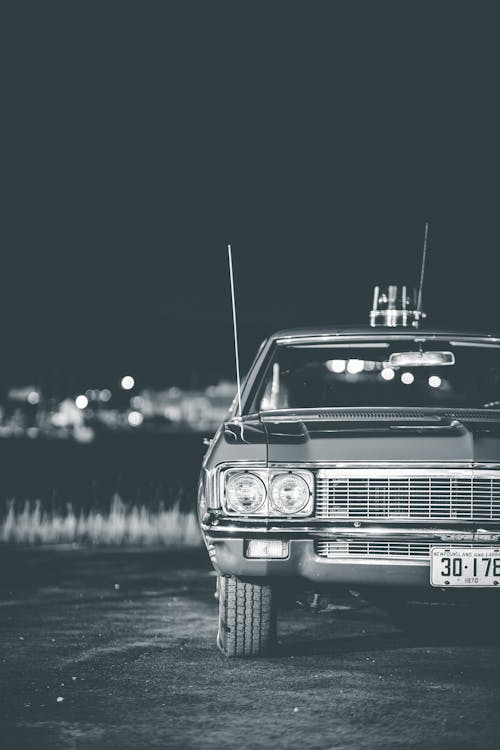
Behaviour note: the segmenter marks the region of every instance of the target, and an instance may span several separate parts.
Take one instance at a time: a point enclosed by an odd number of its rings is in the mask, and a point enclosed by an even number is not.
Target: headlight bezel
[[[262,517],[287,519],[308,517],[312,515],[314,507],[314,476],[311,470],[289,468],[285,469],[236,466],[234,467],[225,467],[220,473],[219,492],[220,506],[224,513],[230,516],[244,518]],[[254,511],[241,512],[233,508],[227,496],[226,488],[229,480],[241,474],[255,475],[265,486],[265,500],[258,509]],[[271,490],[273,482],[282,477],[295,475],[305,482],[308,489],[308,498],[301,510],[293,513],[282,513],[271,503]]]

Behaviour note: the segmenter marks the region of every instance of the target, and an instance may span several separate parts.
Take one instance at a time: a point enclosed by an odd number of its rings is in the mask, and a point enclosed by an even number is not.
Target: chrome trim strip
[[[266,460],[246,460],[234,460],[227,462],[222,462],[218,464],[214,467],[216,471],[221,471],[227,468],[237,468],[243,466],[247,466],[255,468],[266,468]]]
[[[283,336],[275,340],[276,345],[284,345],[310,343],[323,343],[343,341],[366,341],[371,342],[375,341],[414,340],[421,342],[430,340],[433,341],[452,341],[456,342],[461,341],[465,343],[474,342],[488,344],[500,344],[500,339],[493,336],[487,336],[468,335],[458,336],[452,333],[448,335],[442,334],[423,333],[419,336],[417,332],[413,331],[405,334],[401,333],[395,334],[372,334],[368,333],[364,334],[332,333]]]
[[[317,555],[318,559],[322,562],[338,564],[342,565],[369,566],[377,565],[378,566],[391,566],[412,567],[417,566],[429,568],[430,563],[428,558],[419,557],[401,558],[395,557],[358,556],[352,555],[348,557],[329,557]]]
[[[209,511],[205,520],[210,521],[215,526],[226,524],[238,525],[242,530],[253,527],[258,522],[260,530],[267,530],[278,526],[284,529],[292,531],[296,530],[315,531],[319,529],[351,529],[367,528],[388,524],[390,528],[396,527],[405,528],[417,528],[431,530],[445,528],[452,522],[455,530],[464,528],[469,531],[476,531],[487,532],[486,526],[496,532],[497,527],[500,533],[500,521],[485,520],[445,518],[437,519],[428,518],[414,519],[401,517],[361,518],[340,518],[330,519],[311,516],[302,518],[298,517],[260,516],[231,516],[220,510]]]
[[[434,427],[428,422],[438,422],[448,419],[452,420],[444,425],[438,424],[435,428],[445,429],[462,424],[461,419],[466,422],[482,422],[489,423],[500,419],[500,409],[470,408],[462,408],[448,409],[444,407],[417,407],[413,408],[403,407],[357,407],[345,408],[333,406],[319,408],[314,407],[296,408],[286,408],[261,410],[259,414],[261,422],[274,424],[294,422],[352,422],[353,426],[360,424],[383,424],[390,428],[400,427],[399,422],[406,421],[404,428],[409,429],[428,429]],[[471,417],[470,412],[484,412],[484,420],[480,417]],[[357,415],[357,418],[341,416],[347,412]],[[373,416],[361,418],[366,412],[371,412]],[[418,411],[420,415],[416,417],[411,414]]]
[[[466,542],[473,543],[495,543],[500,541],[500,529],[488,530],[484,529],[464,530],[459,531],[455,528],[434,528],[418,527],[410,528],[381,525],[357,528],[352,526],[303,526],[297,525],[293,527],[288,526],[235,522],[232,518],[227,522],[208,513],[201,523],[202,530],[211,536],[224,537],[245,537],[249,535],[278,537],[282,536],[287,539],[331,539],[356,541],[362,539],[386,541],[395,540],[429,542],[436,541],[448,543]]]
[[[463,427],[462,423],[455,419],[452,419],[449,424],[442,425],[414,424],[400,425],[396,424],[390,425],[390,429],[395,430],[411,430],[415,431],[417,429],[420,431],[449,431],[455,429],[459,427]]]
[[[445,478],[454,477],[464,477],[468,479],[473,477],[482,478],[498,478],[500,475],[500,469],[483,470],[476,472],[470,468],[425,468],[416,466],[409,468],[390,468],[372,467],[368,478],[379,478],[417,477],[421,476],[428,477],[441,477]],[[322,468],[316,472],[316,476],[321,479],[358,477],[367,478],[364,469],[356,467],[341,469],[343,470]]]
[[[370,461],[353,461],[345,462],[323,461],[309,461],[307,462],[269,462],[269,468],[277,468],[290,469],[297,468],[330,469],[334,470],[339,469],[374,469],[379,468],[391,471],[395,469],[404,468],[407,473],[417,469],[434,469],[449,470],[453,471],[457,469],[482,470],[500,470],[500,463],[460,462],[426,462],[412,461],[398,462]]]

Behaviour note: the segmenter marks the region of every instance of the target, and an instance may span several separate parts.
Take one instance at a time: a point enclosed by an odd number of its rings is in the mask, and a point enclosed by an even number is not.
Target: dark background
[[[243,369],[265,333],[280,327],[313,323],[367,322],[373,284],[417,280],[425,220],[430,222],[429,259],[424,301],[431,323],[498,329],[499,28],[496,2],[283,0],[41,1],[12,0],[0,4],[0,187],[0,411],[10,386],[30,384],[42,394],[39,411],[93,387],[116,391],[123,374],[134,374],[138,392],[148,386],[200,386],[234,374],[226,243],[233,244]],[[202,450],[201,435],[151,433],[144,429],[112,430],[88,444],[70,440],[4,436],[0,417],[0,540],[23,544],[0,544],[0,733],[3,750],[90,748],[199,748],[241,747],[470,748],[498,750],[498,612],[450,610],[441,629],[415,616],[416,635],[396,631],[383,613],[356,599],[324,616],[294,609],[282,613],[279,651],[269,660],[225,661],[216,649],[217,607],[208,557],[182,553],[186,515],[174,512],[167,528],[163,508],[192,510]],[[141,544],[163,544],[162,550],[134,550],[137,513],[149,519]],[[85,530],[64,532],[66,521],[76,514]],[[97,549],[107,538],[128,548]],[[120,497],[120,512],[114,514],[112,496]],[[51,542],[76,542],[69,549]]]
[[[3,136],[0,309],[3,349],[0,385],[35,381],[54,391],[101,385],[132,369],[139,384],[201,384],[232,373],[232,346],[226,244],[233,244],[243,365],[248,363],[262,337],[273,329],[292,325],[367,321],[373,283],[417,281],[425,220],[430,222],[429,256],[424,305],[433,324],[496,328],[498,319],[497,258],[500,235],[498,216],[499,126],[496,4],[492,2],[316,2],[82,2],[12,3],[2,9],[4,87],[1,100]]]

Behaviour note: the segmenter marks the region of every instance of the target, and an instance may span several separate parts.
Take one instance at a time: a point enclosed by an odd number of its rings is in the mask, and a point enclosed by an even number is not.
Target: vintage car
[[[228,416],[215,435],[204,458],[199,487],[199,519],[209,555],[218,576],[219,621],[218,646],[228,656],[256,656],[270,651],[275,643],[277,605],[292,592],[307,592],[312,602],[352,589],[375,601],[403,605],[416,591],[430,598],[459,595],[499,597],[500,577],[500,338],[487,334],[419,327],[423,318],[409,311],[398,290],[385,294],[377,289],[369,327],[352,328],[336,326],[280,331],[263,342],[244,382],[241,395],[241,415],[236,399]]]

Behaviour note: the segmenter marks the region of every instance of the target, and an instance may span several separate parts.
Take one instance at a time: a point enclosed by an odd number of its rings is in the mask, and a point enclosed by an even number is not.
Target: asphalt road
[[[174,558],[164,552],[27,549],[0,548],[1,592],[1,625],[0,687],[1,717],[0,744],[3,750],[41,748],[291,748],[498,748],[500,744],[500,638],[470,620],[465,628],[458,615],[442,631],[410,636],[394,629],[383,612],[374,608],[344,609],[318,615],[299,610],[286,611],[281,618],[280,649],[274,657],[258,660],[227,660],[215,649],[216,605],[213,597],[214,579],[205,558]]]

